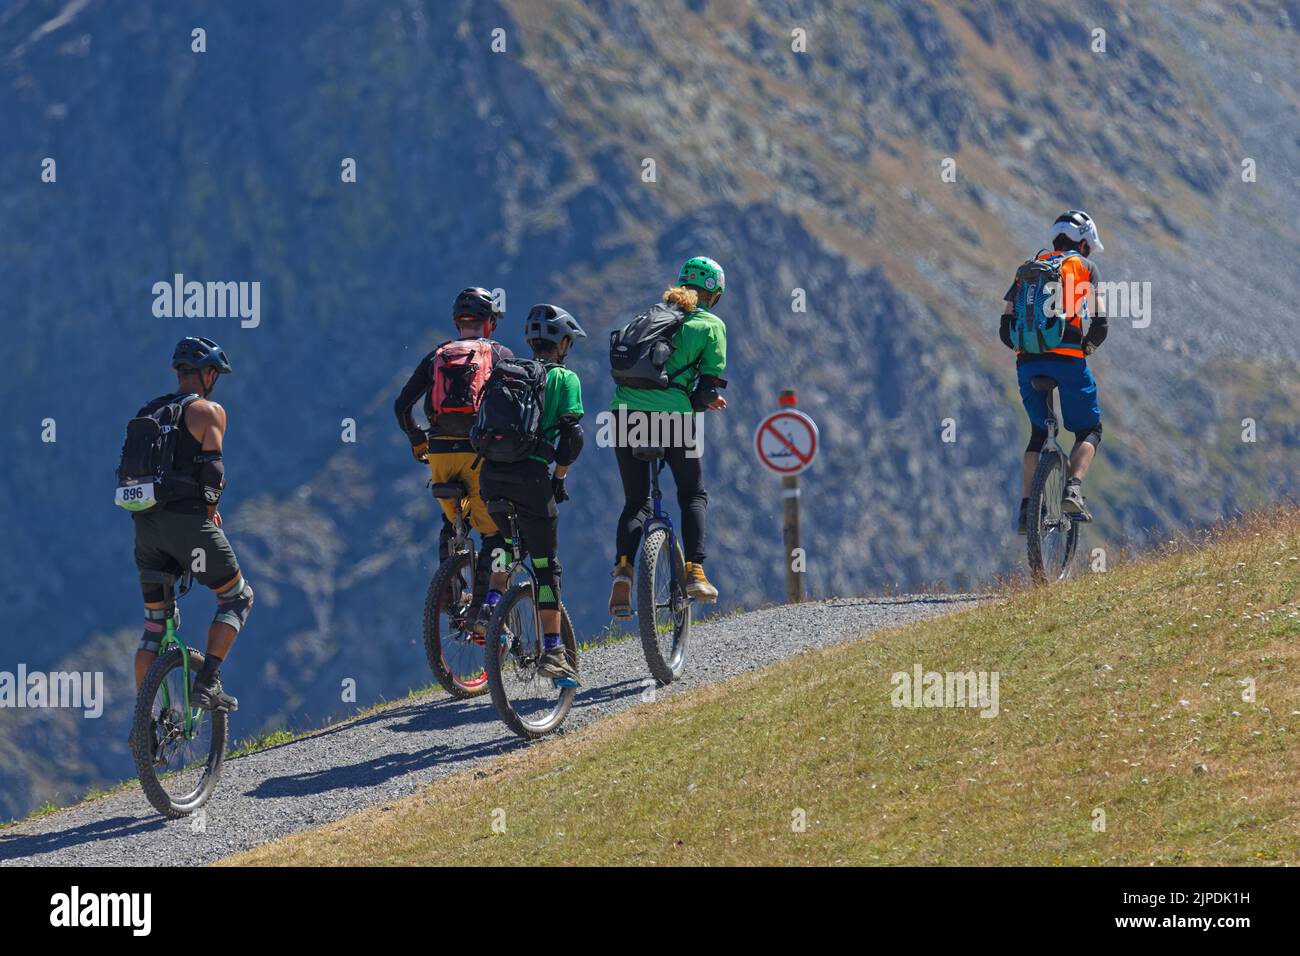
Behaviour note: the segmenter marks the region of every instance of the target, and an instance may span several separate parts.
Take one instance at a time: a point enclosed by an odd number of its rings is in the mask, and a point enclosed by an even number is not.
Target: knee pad
[[[174,604],[171,610],[164,608],[144,608],[145,616],[144,630],[138,648],[143,651],[155,654],[159,652],[162,638],[165,632],[166,620],[172,619],[175,627],[179,629],[180,619],[179,607]]]
[[[538,608],[542,610],[558,610],[560,599],[560,589],[562,570],[558,558],[550,559],[542,557],[532,559],[532,564],[538,580],[539,591],[537,597]]]
[[[1076,443],[1082,443],[1086,442],[1092,444],[1096,448],[1100,443],[1102,432],[1102,426],[1099,421],[1096,425],[1089,429],[1080,430],[1074,432]]]
[[[238,634],[246,622],[253,604],[254,594],[252,588],[241,574],[235,584],[225,591],[217,595],[217,608],[213,621],[231,626]]]
[[[1033,426],[1029,440],[1025,450],[1030,453],[1035,453],[1040,452],[1047,438],[1047,430]]]
[[[482,535],[478,558],[478,567],[475,571],[490,574],[497,570],[505,570],[509,565],[511,558],[511,547],[504,534],[499,532],[491,535]],[[501,566],[496,566],[499,561]]]

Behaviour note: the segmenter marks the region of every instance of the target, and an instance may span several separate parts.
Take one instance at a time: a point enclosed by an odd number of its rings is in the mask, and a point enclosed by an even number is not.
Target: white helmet
[[[1097,251],[1104,251],[1104,247],[1099,237],[1096,224],[1088,214],[1081,210],[1070,210],[1057,217],[1053,224],[1049,238],[1053,239],[1060,234],[1064,234],[1073,242],[1087,241],[1091,247]]]

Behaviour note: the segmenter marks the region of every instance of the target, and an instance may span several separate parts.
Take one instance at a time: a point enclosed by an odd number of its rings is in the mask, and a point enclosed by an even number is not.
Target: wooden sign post
[[[804,600],[803,576],[806,568],[806,557],[801,545],[800,490],[799,473],[809,467],[816,455],[818,447],[818,428],[809,416],[795,409],[797,398],[794,389],[786,389],[779,394],[779,410],[767,416],[760,424],[755,434],[755,449],[761,464],[782,477],[783,519],[787,603],[798,603]]]

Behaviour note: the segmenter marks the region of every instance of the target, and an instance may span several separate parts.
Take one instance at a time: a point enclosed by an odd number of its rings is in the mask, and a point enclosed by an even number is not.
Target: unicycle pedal
[[[555,687],[562,689],[573,689],[581,686],[580,682],[575,678],[565,677],[563,678],[552,678],[552,682]]]

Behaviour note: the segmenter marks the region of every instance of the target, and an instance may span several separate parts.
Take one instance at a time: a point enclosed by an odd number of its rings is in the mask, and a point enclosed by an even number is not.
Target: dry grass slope
[[[1300,606],[1300,511],[1290,509],[1260,515],[1053,590],[1011,591],[980,609],[871,636],[862,642],[807,655],[691,696],[635,709],[573,736],[535,746],[474,775],[448,779],[414,797],[238,855],[229,862],[257,865],[411,864],[1268,864],[1300,862],[1300,814],[1297,797]],[[998,670],[1001,714],[988,720],[971,710],[894,708],[890,703],[891,675],[919,664],[929,671]],[[806,813],[806,830],[796,833],[791,823],[797,810]]]

